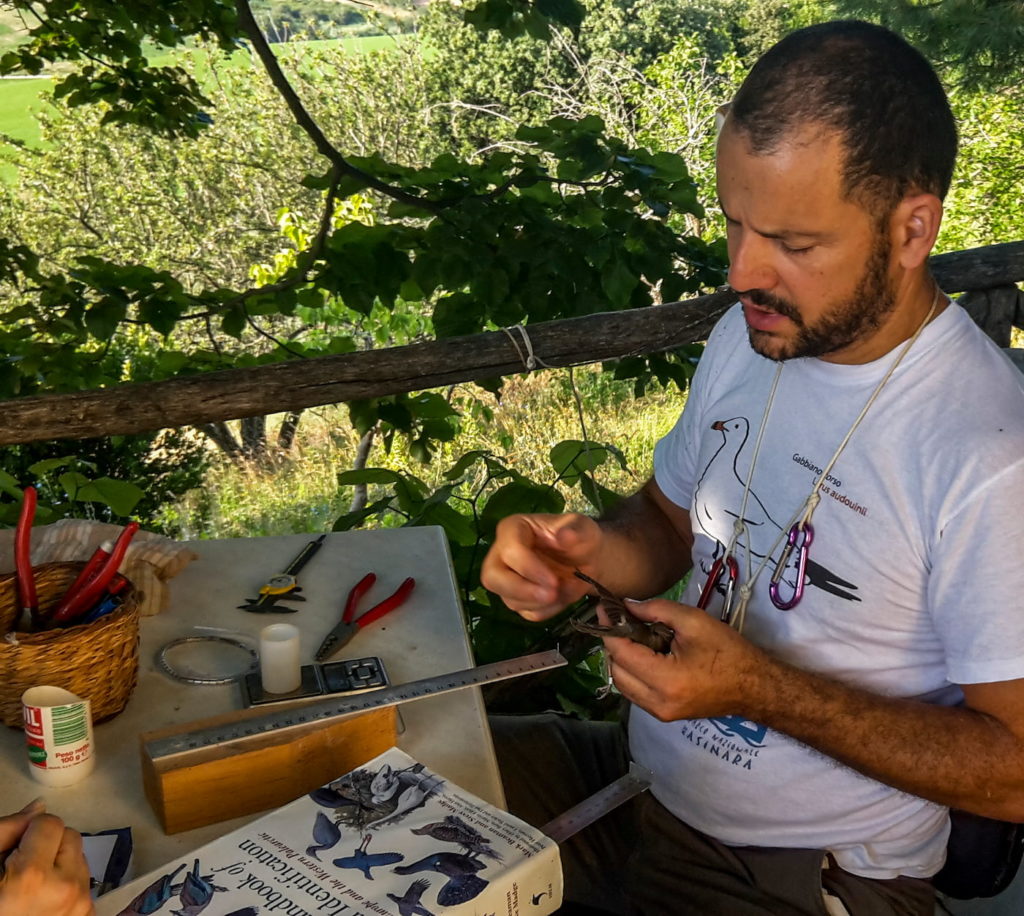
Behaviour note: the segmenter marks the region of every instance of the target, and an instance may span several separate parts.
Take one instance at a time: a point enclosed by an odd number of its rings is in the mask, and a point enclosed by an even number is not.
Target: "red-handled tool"
[[[359,601],[372,587],[376,581],[376,575],[371,572],[366,575],[353,587],[348,596],[341,620],[324,639],[315,656],[316,662],[322,662],[348,643],[359,629],[379,619],[405,602],[415,587],[415,580],[411,577],[405,579],[394,593],[361,615],[358,619],[354,619],[354,614]]]
[[[95,577],[104,562],[110,555],[111,542],[106,542],[97,548],[66,592],[63,601],[69,600],[78,590],[86,585],[91,579]]]
[[[15,555],[16,583],[21,611],[30,613],[34,621],[37,614],[38,607],[34,576],[30,558],[31,546],[31,531],[37,504],[37,493],[33,486],[26,486],[23,491],[23,499],[21,511],[16,528],[15,541]]]
[[[73,621],[91,608],[100,600],[117,573],[130,543],[139,527],[138,522],[130,522],[124,529],[94,576],[76,590],[72,589],[64,596],[51,618],[52,623],[65,624]]]

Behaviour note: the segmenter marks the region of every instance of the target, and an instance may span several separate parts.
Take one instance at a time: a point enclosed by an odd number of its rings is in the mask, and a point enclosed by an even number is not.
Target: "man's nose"
[[[730,235],[728,247],[729,259],[728,281],[732,288],[739,291],[754,289],[771,289],[776,285],[778,277],[772,259],[773,252],[770,240],[762,238],[753,233],[737,229]]]

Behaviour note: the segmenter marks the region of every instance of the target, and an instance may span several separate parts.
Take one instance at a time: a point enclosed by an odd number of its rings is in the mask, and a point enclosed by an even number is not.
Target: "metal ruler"
[[[562,843],[620,805],[648,789],[653,782],[653,773],[632,761],[627,773],[540,828],[542,832],[558,843]]]
[[[566,665],[566,660],[556,649],[534,654],[348,696],[311,702],[300,707],[269,711],[263,715],[150,740],[144,743],[144,752],[154,761],[210,747],[229,744],[271,732],[276,733],[351,714],[413,701],[471,687],[508,679]]]

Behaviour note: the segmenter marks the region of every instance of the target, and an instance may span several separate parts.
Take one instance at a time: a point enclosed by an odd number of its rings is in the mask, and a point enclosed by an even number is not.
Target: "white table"
[[[416,587],[406,604],[359,632],[337,658],[379,655],[393,684],[472,667],[473,662],[444,533],[433,527],[333,533],[297,577],[306,600],[295,614],[254,614],[235,609],[273,574],[282,570],[315,535],[305,534],[276,537],[190,542],[199,557],[171,582],[171,607],[157,617],[142,618],[139,684],[123,713],[96,728],[97,765],[94,773],[72,788],[46,789],[29,777],[22,731],[0,728],[0,807],[7,813],[42,795],[49,810],[84,832],[131,825],[135,844],[135,874],[144,873],[239,826],[257,815],[227,821],[166,837],[143,794],[137,735],[163,725],[180,724],[242,707],[238,685],[198,686],[176,682],[154,666],[155,652],[171,639],[200,632],[197,627],[213,628],[256,639],[261,628],[272,622],[293,622],[301,631],[302,662],[308,664],[326,632],[338,621],[349,588],[368,571],[377,572],[378,582],[359,610],[390,594],[407,575],[416,578]],[[492,804],[506,807],[479,688],[468,689],[403,705],[401,715],[405,727],[397,742],[401,748],[425,765]]]

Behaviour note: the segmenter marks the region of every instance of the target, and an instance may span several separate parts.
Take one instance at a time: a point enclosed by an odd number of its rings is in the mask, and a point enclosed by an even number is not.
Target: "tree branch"
[[[11,399],[0,402],[0,445],[64,438],[85,438],[199,424],[447,386],[461,382],[523,372],[523,361],[505,332],[497,331],[432,341],[406,346],[184,376],[165,381],[125,384],[106,389]],[[562,367],[674,349],[705,338],[716,320],[736,298],[728,290],[678,303],[530,324],[527,328],[535,353],[549,365]],[[1024,245],[1022,241],[933,256],[929,262],[936,280],[948,292],[987,289],[1024,280]]]
[[[349,163],[327,138],[319,126],[306,109],[281,67],[254,16],[247,0],[234,0],[240,26],[252,43],[254,49],[267,72],[271,82],[278,91],[298,124],[309,136],[320,153],[332,163],[341,173],[356,178],[375,190],[395,200],[435,213],[441,209],[441,204],[409,193],[385,182]]]

